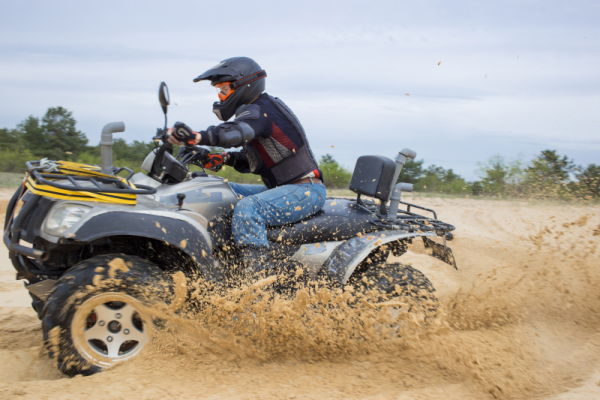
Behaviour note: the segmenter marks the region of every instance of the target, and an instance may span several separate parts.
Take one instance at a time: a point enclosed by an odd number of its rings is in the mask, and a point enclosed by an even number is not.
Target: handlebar
[[[181,147],[178,156],[182,157],[180,161],[183,165],[192,163],[201,167],[208,162],[210,151],[202,147],[198,146],[193,146],[189,147]]]
[[[156,135],[151,139],[156,142],[158,141],[162,141],[163,143],[167,143],[167,129],[165,128],[166,129],[157,128],[157,130]]]
[[[204,170],[204,166],[209,160],[210,151],[208,149],[198,146],[180,146],[179,151],[176,157],[183,166],[190,164],[196,165]],[[156,134],[152,139],[156,142],[162,142],[162,145],[156,144],[157,146],[162,148],[166,146],[170,147],[171,145],[167,140],[167,129],[157,128]],[[172,150],[168,152],[172,153]]]

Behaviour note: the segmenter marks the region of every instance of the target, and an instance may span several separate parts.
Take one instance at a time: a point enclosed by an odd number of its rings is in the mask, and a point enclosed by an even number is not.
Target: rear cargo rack
[[[405,230],[409,232],[421,231],[422,232],[435,232],[442,237],[447,232],[455,230],[453,225],[438,220],[437,214],[434,210],[426,208],[413,204],[400,201],[399,203],[407,206],[407,210],[398,210],[395,218],[388,215],[383,215],[380,213],[382,206],[370,200],[362,200],[362,207],[376,215],[379,218],[371,222],[375,226],[389,230]],[[427,217],[410,211],[411,207],[423,210],[433,214],[433,218]],[[386,211],[389,209],[386,205]]]

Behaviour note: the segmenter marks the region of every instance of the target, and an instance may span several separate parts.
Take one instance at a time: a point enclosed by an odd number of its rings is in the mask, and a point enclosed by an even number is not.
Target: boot
[[[242,265],[246,273],[250,275],[254,275],[264,271],[273,269],[274,265],[271,259],[268,249],[269,248],[263,247],[244,246],[240,251]]]
[[[295,291],[297,285],[300,281],[302,287],[306,286],[308,275],[299,279],[296,275],[296,264],[290,264],[295,267],[289,267],[292,269],[287,269],[279,263],[271,259],[268,248],[261,248],[246,246],[240,249],[241,261],[246,275],[246,279],[250,281],[274,275],[281,275],[277,281],[272,284],[272,288],[275,293],[282,294],[289,294]]]

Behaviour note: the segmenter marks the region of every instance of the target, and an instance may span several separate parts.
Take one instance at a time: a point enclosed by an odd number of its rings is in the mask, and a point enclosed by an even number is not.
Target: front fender
[[[360,237],[354,237],[336,248],[324,265],[319,275],[344,285],[357,267],[373,250],[382,245],[396,240],[430,236],[438,236],[433,232],[423,232],[419,233],[415,232],[410,233],[405,231],[400,232],[383,231],[365,234]]]
[[[92,217],[87,221],[69,237],[82,242],[89,242],[106,237],[117,236],[135,236],[160,240],[178,248],[187,254],[196,262],[206,278],[212,281],[223,281],[222,271],[216,267],[209,242],[199,229],[188,222],[163,216],[139,213],[109,212]]]

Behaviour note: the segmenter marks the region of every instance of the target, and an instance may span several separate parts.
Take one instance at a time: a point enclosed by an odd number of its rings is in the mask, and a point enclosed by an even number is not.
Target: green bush
[[[569,188],[576,197],[586,200],[596,199],[600,199],[600,165],[593,164],[589,164],[587,168],[578,167],[575,175],[579,182],[573,182],[569,183]]]
[[[534,200],[556,200],[579,201],[596,199],[600,198],[600,166],[592,163],[585,168],[576,165],[566,156],[559,156],[555,150],[544,150],[527,165],[523,165],[519,160],[508,164],[500,155],[493,156],[485,164],[479,164],[478,172],[482,179],[473,184],[473,195],[481,195],[520,198]]]
[[[572,191],[568,186],[570,179],[569,174],[575,171],[575,167],[572,161],[567,158],[567,156],[560,157],[555,150],[544,150],[532,162],[529,166],[524,169],[523,179],[520,183],[518,192],[521,196],[529,198],[550,199],[568,199],[572,197]]]
[[[37,158],[48,158],[54,160],[75,160],[74,154],[81,153],[85,148],[88,140],[84,133],[75,129],[76,122],[71,112],[62,107],[50,107],[41,119],[31,116],[26,119],[17,126],[17,130],[20,134],[20,138],[23,145]]]
[[[319,168],[322,172],[324,177],[324,185],[328,188],[348,188],[353,173],[339,165],[337,161],[336,162],[331,154],[327,154],[321,157],[319,164]]]
[[[452,169],[447,170],[439,166],[433,165],[423,170],[423,176],[417,179],[414,185],[414,191],[451,194],[471,194],[471,186],[461,177],[454,173]]]
[[[523,179],[523,169],[520,161],[515,161],[509,164],[502,156],[495,154],[485,163],[479,163],[476,172],[481,178],[481,180],[473,183],[472,188],[473,195],[480,195],[504,197],[517,195],[519,191],[519,184]]]
[[[0,148],[0,171],[5,172],[26,172],[26,166],[25,161],[36,160],[36,157],[28,150],[23,149],[19,151],[13,151]]]
[[[411,159],[407,159],[405,164],[398,178],[397,182],[403,182],[408,183],[415,184],[422,178],[424,174],[423,165],[424,161],[420,160],[416,161]]]

